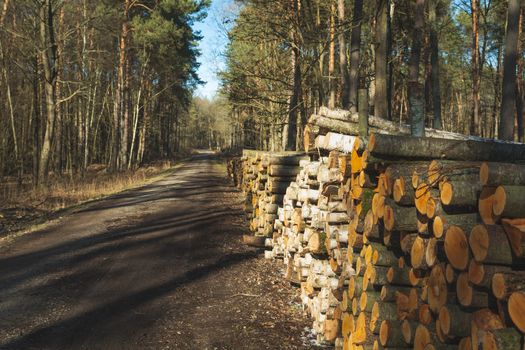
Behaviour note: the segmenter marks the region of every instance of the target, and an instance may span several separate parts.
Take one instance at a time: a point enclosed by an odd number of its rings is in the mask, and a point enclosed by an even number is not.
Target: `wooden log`
[[[457,298],[460,304],[466,307],[479,308],[483,308],[488,306],[488,294],[485,292],[477,290],[472,287],[469,282],[468,272],[461,272],[457,278],[456,287],[456,292]]]
[[[413,206],[415,199],[415,193],[414,188],[410,185],[406,183],[404,175],[394,180],[393,191],[393,197],[395,202],[400,205],[405,206]]]
[[[374,304],[380,300],[380,292],[370,291],[366,292],[366,291],[361,294],[361,295],[359,299],[359,308],[360,312],[371,312]]]
[[[428,293],[427,298],[429,307],[433,312],[438,313],[442,306],[444,306],[447,302],[448,289],[444,274],[443,267],[439,265],[437,265],[432,268],[428,282]]]
[[[512,328],[502,328],[504,329],[493,330],[485,334],[483,345],[483,350],[495,350],[518,349],[523,349],[523,335],[519,333],[516,329]]]
[[[438,240],[435,238],[429,238],[427,245],[426,243],[425,260],[427,267],[432,267],[440,261],[445,255],[443,242]]]
[[[441,328],[444,334],[448,336],[459,337],[466,337],[470,335],[471,331],[471,314],[462,310],[459,306],[453,304],[449,304],[442,307],[439,312],[439,320]]]
[[[369,330],[373,333],[378,335],[381,323],[385,320],[397,320],[398,316],[398,312],[397,305],[393,303],[376,302],[373,306],[370,316]]]
[[[441,201],[445,206],[449,206],[455,208],[467,208],[467,211],[471,211],[476,208],[481,188],[478,184],[464,181],[459,181],[447,180],[442,185],[440,191],[440,197]]]
[[[522,198],[525,198],[525,186],[498,186],[494,194],[493,209],[494,215],[499,216],[506,218],[521,218],[525,217],[525,203]]]
[[[502,272],[495,273],[492,278],[492,292],[496,298],[502,300],[506,300],[510,297],[512,293],[520,291],[525,291],[525,271],[500,271]]]
[[[418,325],[418,323],[414,321],[407,320],[403,320],[401,326],[401,330],[404,342],[408,345],[413,345],[415,333]]]
[[[502,224],[506,234],[510,242],[511,247],[514,253],[518,257],[523,257],[525,254],[525,219],[503,219]]]
[[[435,217],[432,224],[432,232],[436,238],[441,238],[446,231],[452,226],[458,226],[462,228],[465,232],[471,232],[472,228],[479,222],[479,216],[475,213],[470,214],[466,214],[446,215],[441,214],[441,215]]]
[[[512,265],[513,262],[512,251],[511,247],[504,230],[500,225],[476,225],[472,230],[469,236],[469,245],[471,249],[473,257],[477,262],[483,262],[488,264],[505,265]]]
[[[388,269],[387,274],[387,280],[389,284],[401,286],[411,286],[412,284],[409,275],[409,269],[407,268],[401,268],[394,266],[393,266]]]
[[[507,185],[514,186],[525,185],[525,166],[521,164],[503,163],[491,163],[485,162],[480,166],[479,176],[481,185],[486,186],[492,186]]]
[[[385,205],[385,209],[383,218],[386,229],[391,231],[395,230],[402,231],[417,231],[417,213],[413,208],[409,207],[403,207],[392,204],[390,205]]]
[[[493,208],[495,197],[496,187],[483,187],[478,200],[478,210],[481,218],[484,223],[488,225],[492,225],[499,221],[499,217],[494,212]]]
[[[395,302],[399,293],[406,294],[404,295],[409,295],[411,288],[409,287],[396,286],[388,285],[383,285],[381,289],[380,298],[381,302]]]
[[[268,174],[271,176],[281,177],[285,177],[296,176],[300,171],[300,167],[296,166],[284,165],[270,165],[268,169]]]
[[[426,250],[426,246],[428,245],[429,240],[418,236],[415,240],[410,252],[411,264],[413,268],[420,269],[418,268],[424,269],[428,268],[425,257]]]
[[[380,325],[379,338],[381,345],[385,347],[398,347],[402,348],[407,346],[407,343],[405,342],[402,330],[402,322],[398,321],[390,320],[383,320]]]
[[[453,180],[457,181],[463,179],[473,179],[477,180],[479,176],[479,171],[481,164],[480,162],[453,161],[439,160],[434,160],[429,164],[428,171],[428,179],[431,184],[436,184],[444,180]]]
[[[377,266],[391,266],[397,263],[398,259],[394,252],[390,250],[385,246],[381,244],[374,243],[370,243],[370,247],[372,248],[371,263]]]
[[[419,323],[426,325],[430,325],[434,320],[433,315],[428,304],[422,304],[419,308],[418,313],[418,317]]]
[[[517,291],[512,293],[509,298],[508,307],[508,312],[513,323],[518,328],[521,333],[525,333],[525,293],[521,292],[522,291]]]
[[[372,155],[377,156],[393,157],[405,159],[441,159],[458,160],[481,161],[503,161],[508,160],[512,161],[525,160],[525,145],[518,143],[514,143],[491,140],[455,140],[431,138],[421,138],[398,135],[391,135],[377,134],[373,133],[369,138],[368,145],[368,149]]]
[[[429,330],[423,325],[421,324],[417,326],[416,331],[414,337],[414,342],[413,349],[416,350],[423,350],[427,349],[427,345],[431,344],[433,340]]]
[[[488,265],[481,263],[476,262],[475,260],[471,260],[469,264],[468,274],[469,278],[469,282],[479,287],[489,290],[492,288],[492,283],[494,275],[500,272],[506,272],[510,271],[510,267],[495,265]]]
[[[467,238],[463,230],[458,226],[451,226],[447,231],[445,237],[445,241],[444,245],[445,249],[445,253],[451,265],[455,268],[459,270],[464,270],[468,267],[469,255],[469,247],[468,243]]]
[[[353,150],[355,141],[356,141],[356,137],[354,136],[332,132],[328,132],[324,138],[324,143],[322,148],[332,151],[333,150],[339,151],[345,153],[349,153]]]

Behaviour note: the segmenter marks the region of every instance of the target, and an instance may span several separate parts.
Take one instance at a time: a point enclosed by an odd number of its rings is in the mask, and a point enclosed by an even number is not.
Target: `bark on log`
[[[517,219],[511,220],[507,219],[503,219],[502,224],[511,246],[514,253],[517,257],[523,257],[525,254],[525,219]]]
[[[512,265],[513,261],[512,250],[508,239],[502,226],[496,225],[476,225],[472,230],[469,236],[469,244],[474,258],[477,262],[481,262],[489,264],[504,265]]]
[[[376,134],[372,134],[369,139],[368,145],[368,149],[373,156],[379,156],[406,159],[440,159],[472,161],[503,161],[508,160],[512,161],[525,160],[525,144],[505,142],[493,140],[459,140],[428,138],[420,138],[407,136]]]
[[[497,163],[485,162],[481,165],[479,174],[481,186],[492,186],[509,185],[514,186],[525,185],[525,165],[506,163]]]
[[[465,337],[470,335],[471,329],[471,314],[462,310],[459,306],[453,304],[451,305],[446,305],[441,308],[439,312],[439,320],[441,328],[444,334],[448,336],[461,337]]]
[[[435,217],[433,221],[432,226],[433,233],[436,238],[441,238],[446,231],[452,226],[458,226],[462,228],[465,232],[470,232],[475,225],[479,222],[479,216],[475,213],[470,214],[455,214],[451,215],[443,214]]]
[[[494,274],[492,278],[492,292],[496,298],[502,300],[506,300],[510,297],[512,293],[520,291],[525,291],[525,271],[506,271],[504,272],[499,272]]]
[[[505,328],[503,329],[493,330],[486,333],[484,338],[483,345],[483,350],[495,350],[518,349],[523,349],[523,335],[519,333],[516,329],[512,328]]]
[[[525,217],[525,203],[522,198],[525,198],[525,186],[499,186],[494,193],[493,210],[494,215],[506,218],[521,218]]]

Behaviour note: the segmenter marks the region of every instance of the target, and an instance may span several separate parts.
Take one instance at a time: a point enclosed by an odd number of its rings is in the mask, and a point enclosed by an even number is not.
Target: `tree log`
[[[521,291],[525,291],[525,271],[506,271],[504,272],[499,272],[494,274],[492,278],[492,292],[496,298],[502,300],[506,300],[510,297],[512,293]]]
[[[398,347],[402,348],[408,346],[404,339],[402,329],[402,323],[399,321],[387,320],[383,320],[380,325],[379,338],[381,345],[385,347]]]
[[[512,328],[505,328],[503,329],[493,330],[485,334],[483,345],[483,350],[495,350],[518,349],[523,349],[523,335],[519,333],[516,329]]]
[[[472,230],[469,236],[469,243],[474,259],[478,262],[483,262],[488,264],[505,265],[512,265],[513,262],[512,251],[511,247],[504,230],[500,225],[491,225],[487,226],[483,225],[476,225]]]
[[[430,138],[422,138],[396,135],[372,134],[369,139],[368,146],[371,155],[409,159],[440,159],[459,160],[480,161],[525,160],[525,144],[505,142],[493,140],[457,140]]]
[[[467,238],[463,230],[458,226],[451,226],[447,231],[445,237],[445,241],[444,245],[447,258],[453,267],[459,270],[464,270],[468,267],[469,255],[469,247],[468,243]]]
[[[497,163],[485,162],[480,166],[479,176],[481,185],[486,186],[496,186],[505,185],[516,186],[525,185],[525,165],[508,163]]]
[[[448,336],[461,337],[465,337],[470,335],[471,329],[471,314],[467,312],[462,311],[459,306],[453,304],[451,305],[446,305],[441,308],[439,312],[439,320],[441,328],[444,334]]]
[[[478,210],[483,223],[490,225],[497,224],[495,223],[499,220],[499,216],[495,215],[493,208],[495,196],[496,188],[494,187],[483,187],[478,200]]]
[[[434,218],[432,225],[432,232],[436,238],[441,238],[446,231],[452,226],[458,226],[462,228],[466,232],[471,232],[472,228],[479,222],[479,216],[475,213],[470,214],[440,215]]]
[[[525,217],[525,203],[522,198],[525,198],[525,186],[498,186],[494,194],[493,209],[494,215],[506,218],[521,218]]]
[[[385,228],[391,231],[395,230],[404,231],[417,231],[417,212],[413,208],[409,207],[403,207],[396,205],[385,205],[384,220]]]
[[[511,319],[515,326],[518,328],[521,333],[525,333],[525,293],[520,291],[516,291],[518,292],[513,292],[509,298],[508,307],[508,311]]]

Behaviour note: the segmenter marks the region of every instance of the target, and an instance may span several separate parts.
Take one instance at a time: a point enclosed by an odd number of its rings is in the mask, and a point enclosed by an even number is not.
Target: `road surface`
[[[18,238],[0,248],[0,349],[293,349],[308,348],[308,342],[300,337],[308,323],[295,304],[291,303],[293,292],[281,279],[274,263],[264,261],[257,252],[242,245],[239,240],[247,225],[242,216],[241,194],[227,181],[223,163],[211,155],[202,154],[183,164],[171,174],[157,182],[92,203],[36,232]]]

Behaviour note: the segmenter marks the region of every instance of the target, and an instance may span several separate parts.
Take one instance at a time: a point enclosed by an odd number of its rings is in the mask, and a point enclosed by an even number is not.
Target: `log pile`
[[[276,154],[271,154],[267,152],[244,150],[240,160],[231,160],[229,167],[232,171],[232,177],[237,180],[237,185],[245,193],[245,210],[250,221],[250,229],[254,235],[248,240],[255,245],[263,245],[266,238],[271,237],[274,223],[277,218],[277,211],[286,190],[299,171],[299,162],[303,159],[308,159],[302,152],[284,152]]]
[[[286,268],[285,277],[298,286],[305,309],[313,320],[313,330],[320,343],[335,345],[335,349],[522,349],[525,328],[525,179],[525,149],[525,145],[487,140],[427,129],[432,138],[414,138],[405,135],[403,127],[383,121],[371,121],[371,136],[358,137],[356,123],[347,112],[320,110],[324,115],[311,117],[305,131],[305,149],[312,150],[310,160],[300,160],[296,176],[284,192],[271,227],[264,233],[273,237],[267,240],[266,258],[283,258]]]

